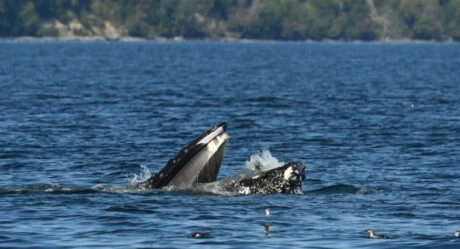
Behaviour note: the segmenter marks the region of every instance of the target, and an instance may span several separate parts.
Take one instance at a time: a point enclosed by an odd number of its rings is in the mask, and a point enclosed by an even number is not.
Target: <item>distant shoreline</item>
[[[227,38],[215,39],[217,38],[194,39],[188,39],[180,37],[171,38],[161,37],[149,39],[145,38],[127,36],[114,39],[102,36],[81,36],[59,37],[44,37],[22,36],[17,37],[0,37],[0,41],[26,41],[61,42],[71,41],[82,42],[239,42],[243,43],[264,42],[277,43],[275,42],[312,43],[390,43],[407,43],[424,44],[441,43],[457,44],[460,42],[452,39],[446,40],[420,40],[402,39],[398,40],[394,39],[378,40],[326,40],[281,40],[259,39],[247,39]]]

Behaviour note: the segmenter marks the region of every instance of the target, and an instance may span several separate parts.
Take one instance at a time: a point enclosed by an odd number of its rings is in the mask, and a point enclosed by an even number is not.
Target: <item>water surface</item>
[[[285,248],[289,247],[336,248],[458,248],[460,241],[452,236],[460,228],[460,81],[460,45],[454,44],[253,43],[222,43],[200,42],[163,43],[150,42],[128,43],[103,42],[2,42],[0,49],[0,247],[67,248],[143,248]],[[227,121],[230,138],[219,179],[238,174],[252,155],[266,149],[281,162],[300,161],[307,165],[307,177],[303,183],[304,195],[218,196],[170,192],[133,192],[130,183],[136,173],[140,177],[143,164],[153,172],[158,170],[186,144],[220,121]],[[363,230],[369,228],[391,237],[387,240],[369,240]],[[187,233],[205,231],[208,236],[202,239],[188,239]],[[269,236],[264,235],[263,222],[271,224]],[[270,207],[271,215],[265,216],[265,207]]]

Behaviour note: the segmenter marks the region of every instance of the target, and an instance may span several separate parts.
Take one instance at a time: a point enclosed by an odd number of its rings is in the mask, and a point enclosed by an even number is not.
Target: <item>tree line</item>
[[[37,36],[58,36],[62,35],[56,26],[46,24],[58,22],[66,26],[77,20],[80,26],[74,30],[74,36],[94,36],[110,22],[124,36],[128,36],[152,39],[160,37],[171,38],[179,36],[188,39],[264,39],[287,40],[363,40],[402,39],[435,40],[460,40],[460,0],[0,0],[0,37]]]

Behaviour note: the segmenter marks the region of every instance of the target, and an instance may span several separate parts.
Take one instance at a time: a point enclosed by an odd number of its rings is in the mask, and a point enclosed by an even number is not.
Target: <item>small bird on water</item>
[[[388,238],[384,235],[378,235],[374,233],[374,229],[367,229],[364,231],[369,233],[369,238],[376,239],[385,239]]]
[[[460,230],[456,230],[455,233],[455,237],[460,237]]]
[[[264,231],[265,235],[268,235],[269,233],[269,224],[265,224],[267,223],[261,225],[264,226],[265,230]]]
[[[270,214],[270,212],[269,208],[265,208],[266,217],[267,216],[271,215]]]
[[[204,234],[201,232],[194,232],[189,234],[188,233],[188,238],[199,238],[203,237]]]

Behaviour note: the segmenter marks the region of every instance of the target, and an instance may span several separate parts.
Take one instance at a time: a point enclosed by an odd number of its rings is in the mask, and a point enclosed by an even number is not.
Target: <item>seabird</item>
[[[269,224],[265,224],[267,223],[261,225],[264,226],[265,230],[264,231],[265,235],[268,235],[269,233]]]
[[[188,233],[188,238],[199,238],[203,237],[204,234],[201,232],[194,232],[189,234]]]
[[[374,229],[367,229],[364,231],[369,233],[369,238],[376,239],[383,239],[388,238],[384,235],[378,235],[374,233]]]

